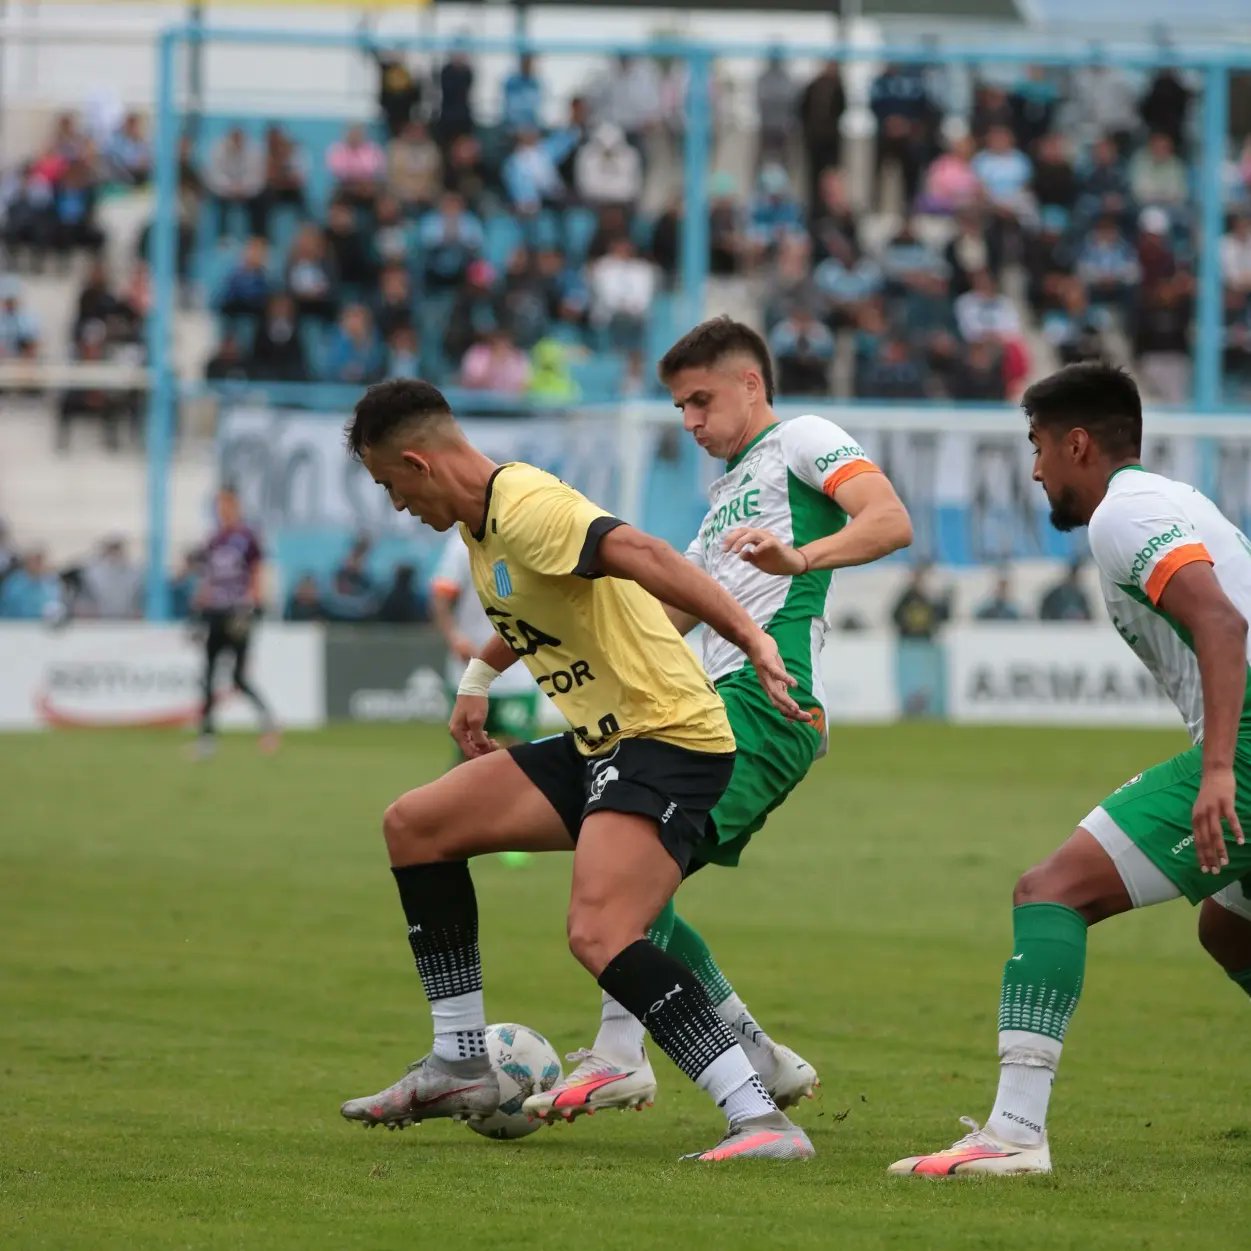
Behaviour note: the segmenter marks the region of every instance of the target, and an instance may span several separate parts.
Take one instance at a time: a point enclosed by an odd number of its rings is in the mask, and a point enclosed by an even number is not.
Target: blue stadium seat
[[[616,400],[619,396],[625,379],[625,364],[622,358],[614,354],[596,353],[584,361],[574,363],[571,367],[571,372],[581,391],[583,399],[589,402]]]
[[[502,271],[513,251],[525,242],[522,228],[515,218],[503,215],[494,215],[487,218],[485,224],[485,257],[497,270]]]
[[[567,210],[565,218],[565,247],[567,255],[576,266],[584,263],[598,224],[596,214],[591,210],[581,206],[576,206]]]

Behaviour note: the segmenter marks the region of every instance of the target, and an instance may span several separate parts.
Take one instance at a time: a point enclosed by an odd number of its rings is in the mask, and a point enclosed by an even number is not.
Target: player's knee
[[[1251,922],[1228,909],[1215,900],[1208,898],[1199,909],[1198,932],[1199,940],[1205,951],[1220,965],[1228,971],[1237,971],[1251,967]]]
[[[1018,879],[1013,890],[1013,906],[1020,906],[1026,904],[1048,902],[1061,902],[1057,897],[1056,883],[1048,865],[1045,863],[1028,869]]]
[[[574,904],[570,906],[567,918],[567,931],[569,948],[575,958],[594,976],[598,978],[610,960],[627,944],[616,937],[597,907]]]
[[[397,865],[417,864],[440,859],[435,827],[423,805],[407,796],[388,805],[383,818],[383,833],[392,864]]]

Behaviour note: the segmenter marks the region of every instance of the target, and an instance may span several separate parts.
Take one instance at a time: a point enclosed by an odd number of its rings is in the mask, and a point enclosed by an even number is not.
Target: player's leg
[[[218,659],[228,643],[224,614],[213,612],[206,615],[206,633],[204,639],[204,662],[202,682],[202,700],[197,753],[203,757],[213,751],[215,729],[214,718],[215,696],[214,677]]]
[[[716,1014],[704,990],[689,969],[645,939],[647,929],[679,884],[681,869],[659,837],[657,819],[631,812],[601,811],[590,814],[583,823],[575,856],[568,926],[571,951],[609,993],[644,1023],[658,1047],[725,1112],[729,1128],[725,1141],[703,1157],[716,1159],[745,1154],[768,1154],[783,1158],[804,1158],[813,1153],[806,1137],[779,1112],[728,1027]]]
[[[1228,977],[1246,993],[1251,995],[1251,880],[1243,880],[1227,886],[1201,904],[1198,931],[1201,944],[1226,973]]]
[[[386,811],[382,828],[407,925],[408,940],[431,1011],[434,1037],[432,1053],[413,1065],[403,1079],[375,1095],[349,1101],[340,1109],[346,1118],[395,1127],[432,1117],[489,1115],[498,1099],[498,1087],[486,1057],[484,1009],[476,898],[468,863],[471,856],[506,850],[544,851],[572,849],[570,818],[576,823],[582,800],[582,768],[572,748],[561,739],[527,746],[529,773],[512,753],[500,751],[460,765],[438,779],[398,798]],[[544,766],[549,779],[546,791],[534,781]],[[562,777],[568,785],[564,796],[557,790]],[[572,803],[573,818],[558,810]]]
[[[248,699],[256,711],[261,729],[263,747],[268,751],[277,747],[277,725],[269,706],[249,680],[247,674],[251,635],[251,624],[240,617],[235,617],[231,623],[231,645],[234,651],[234,665],[232,678],[235,688]]]

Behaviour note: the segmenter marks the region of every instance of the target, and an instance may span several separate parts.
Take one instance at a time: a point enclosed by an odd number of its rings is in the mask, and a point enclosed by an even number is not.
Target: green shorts
[[[788,721],[770,704],[750,664],[719,680],[715,686],[724,702],[738,748],[730,783],[711,812],[716,832],[695,854],[699,861],[726,866],[735,866],[752,835],[763,826],[770,812],[782,803],[808,772],[821,748],[821,733],[813,724]],[[798,702],[824,717],[815,700],[795,695]]]
[[[1225,841],[1230,865],[1218,875],[1202,874],[1193,845],[1192,811],[1201,783],[1202,747],[1196,746],[1146,770],[1125,783],[1101,803],[1084,824],[1098,825],[1100,809],[1193,905],[1251,874],[1251,842],[1240,847],[1227,831]],[[1241,733],[1234,763],[1238,815],[1245,832],[1251,830],[1251,734]]]
[[[490,696],[485,730],[488,735],[497,738],[501,737],[519,742],[528,742],[537,737],[539,732],[539,706],[540,694],[537,690],[533,692]]]

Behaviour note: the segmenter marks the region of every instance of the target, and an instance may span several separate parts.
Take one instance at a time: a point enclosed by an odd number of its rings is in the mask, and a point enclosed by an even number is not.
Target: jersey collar
[[[1123,465],[1109,475],[1108,482],[1109,485],[1120,474],[1133,471],[1146,472],[1145,467],[1140,463]]]
[[[737,453],[726,462],[726,468],[727,472],[734,470],[751,450],[778,427],[782,423],[775,421],[765,428]]]
[[[502,470],[508,467],[508,462],[497,467],[489,477],[484,494],[484,503],[482,521],[479,527],[470,533],[477,543],[482,543],[485,537],[489,519],[492,500],[493,486],[497,477]]]

